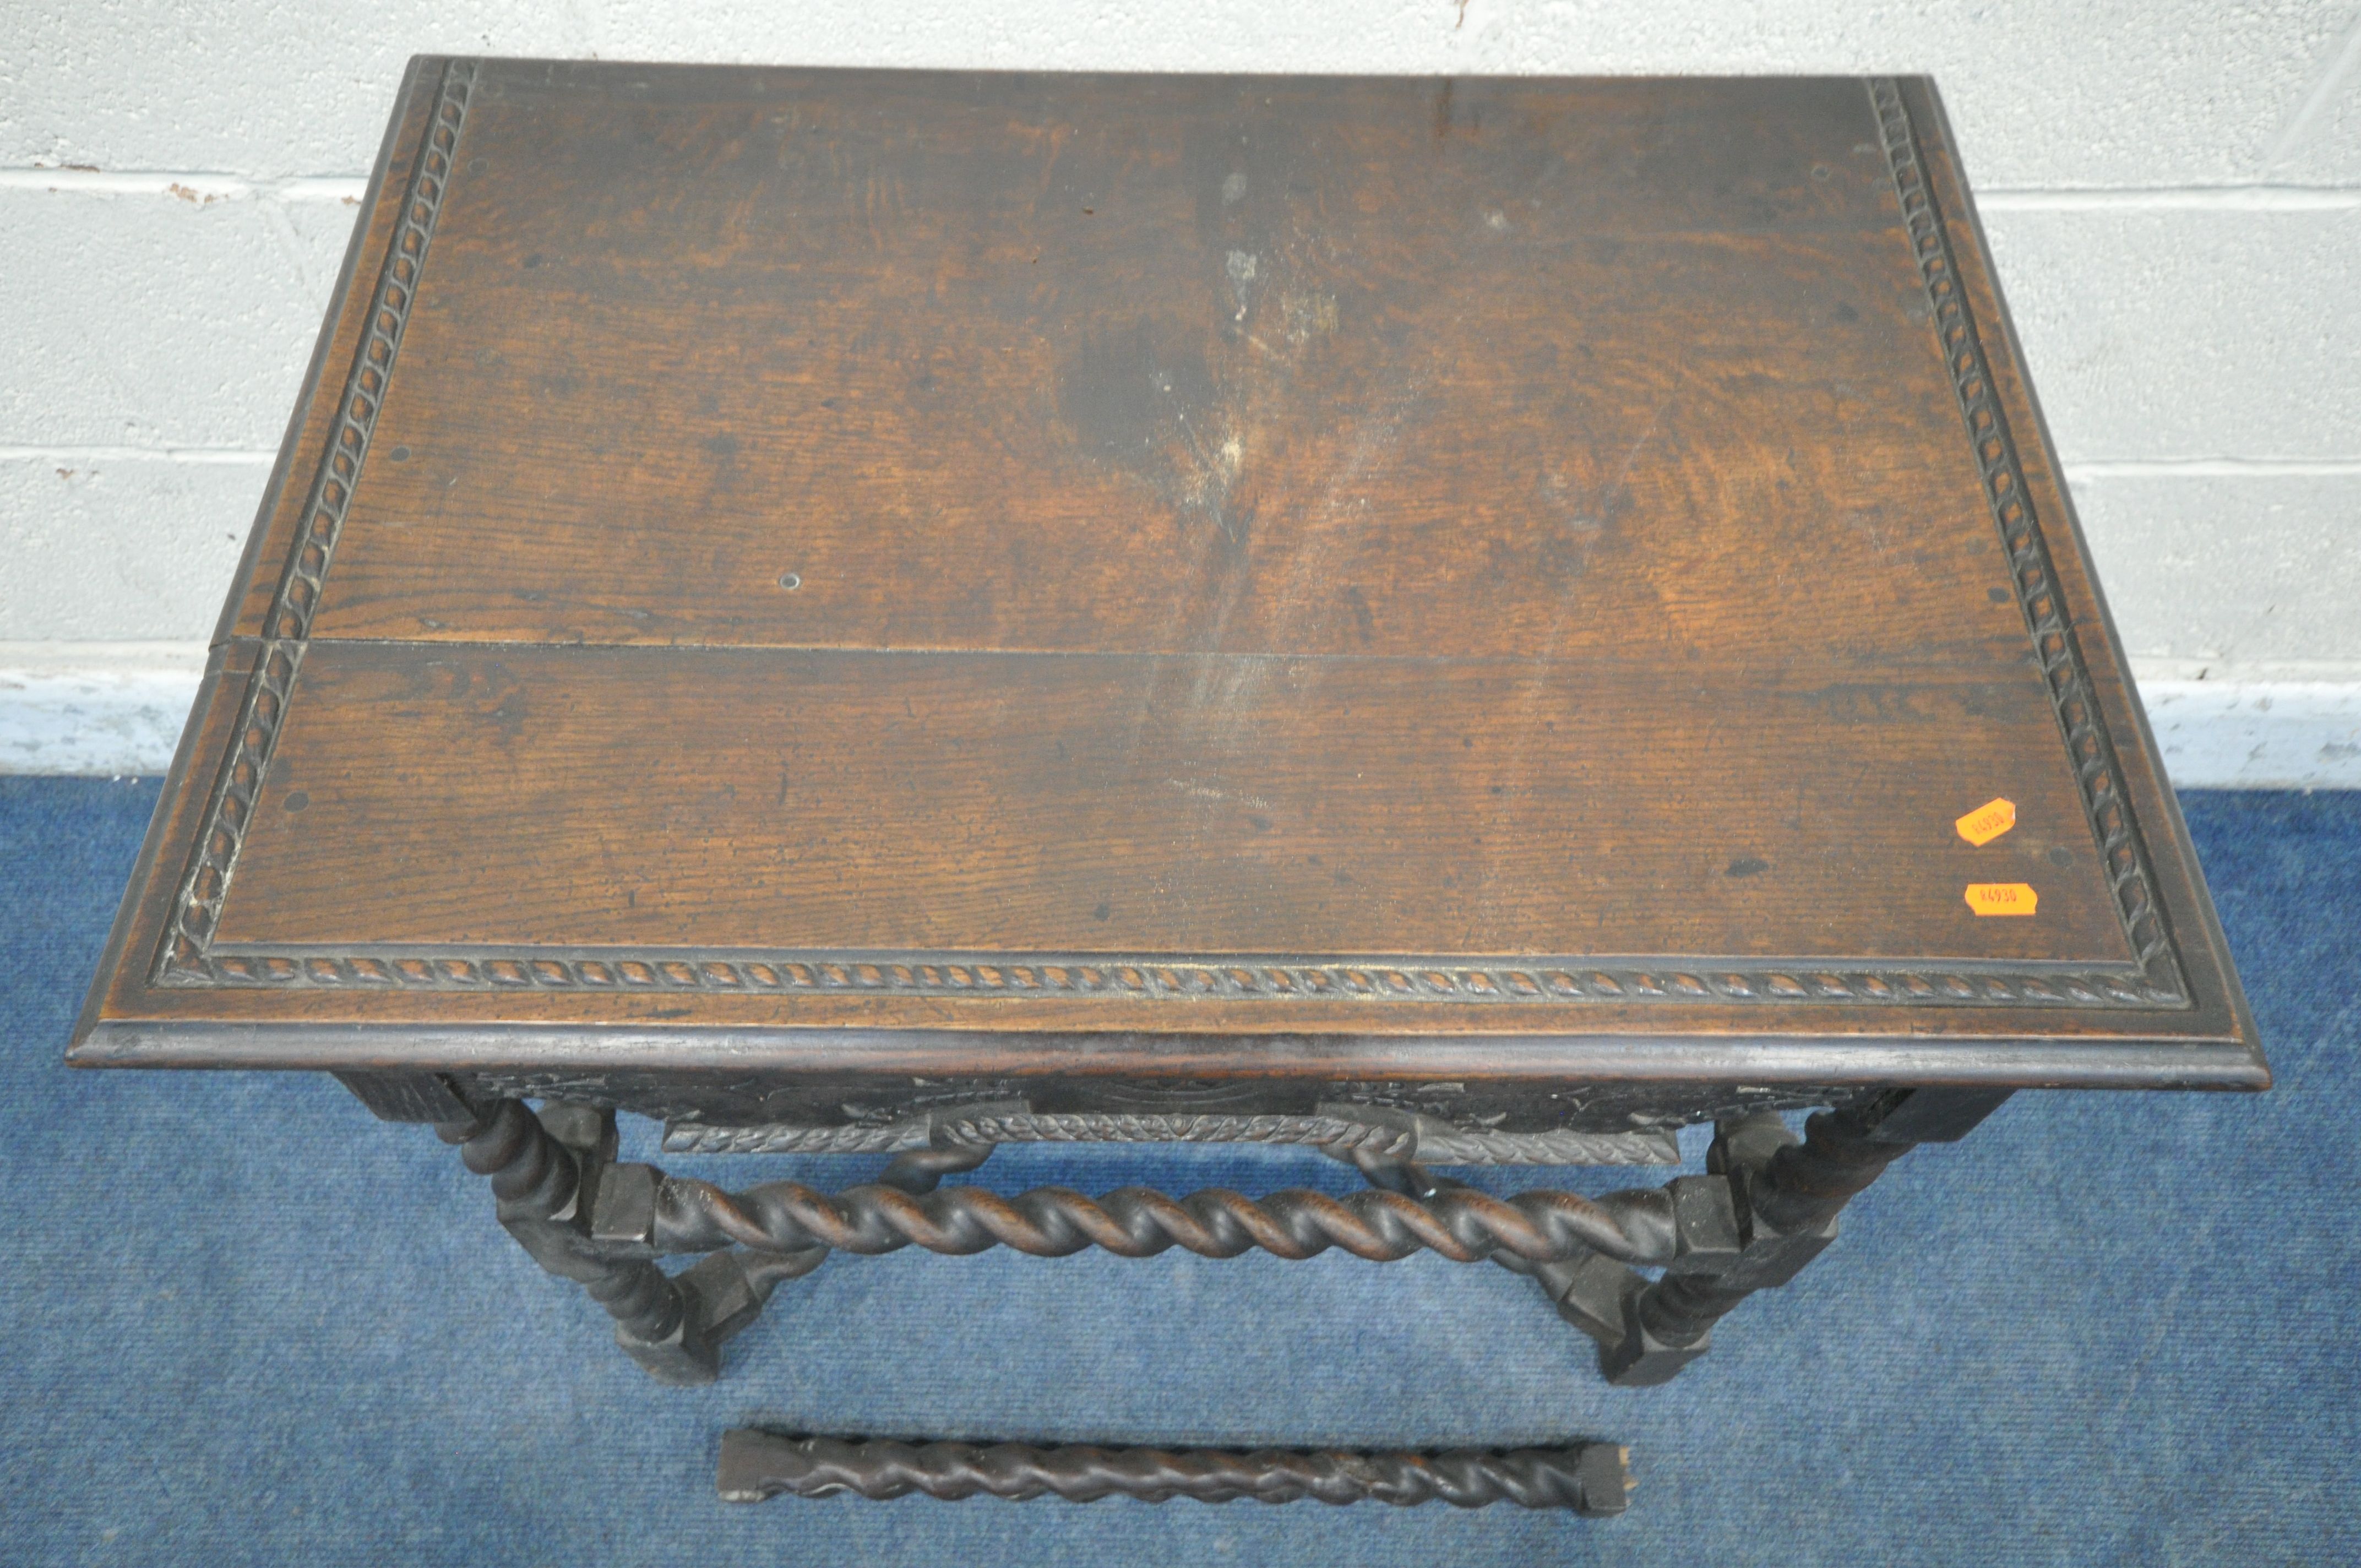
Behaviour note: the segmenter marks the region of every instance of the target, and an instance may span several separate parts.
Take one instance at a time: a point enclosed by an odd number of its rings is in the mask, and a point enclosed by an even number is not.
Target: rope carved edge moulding
[[[1980,333],[1962,291],[1950,240],[1925,170],[1916,133],[1896,80],[1875,77],[1868,84],[1902,213],[1993,514],[2012,567],[2020,602],[2089,818],[2115,894],[2117,912],[2149,991],[2181,1000],[2187,991],[2124,785],[2119,760],[2103,721],[2078,641],[2066,615],[2051,557],[2026,484],[2015,444],[1995,394]]]
[[[456,954],[439,949],[333,953],[302,948],[204,950],[176,948],[165,984],[446,992],[561,991],[734,994],[887,994],[984,998],[1109,997],[1150,1001],[1229,1000],[1488,1004],[1758,1003],[2125,1008],[2180,1006],[2180,997],[2148,989],[2127,965],[2008,969],[1969,964],[1916,967],[1810,967],[1787,960],[1726,960],[1684,968],[1602,966],[1583,959],[1280,961],[1207,956],[856,954],[575,954],[535,948]]]
[[[308,630],[419,285],[475,81],[474,61],[447,61],[337,419],[269,620],[262,655],[245,692],[238,728],[211,798],[153,970],[156,983],[177,988],[355,989],[447,992],[558,989],[737,993],[859,992],[950,997],[1109,996],[1150,1001],[1222,999],[1563,1004],[1568,1003],[1814,1003],[2182,1009],[2190,1004],[2121,776],[2022,477],[1897,82],[1883,77],[1867,82],[1901,209],[2040,665],[2137,964],[2020,965],[1777,959],[1601,963],[1582,956],[1261,958],[1232,955],[553,949],[215,948],[211,938],[292,690]]]
[[[204,959],[288,704],[306,635],[391,375],[452,170],[477,70],[474,60],[454,60],[442,68],[434,108],[411,171],[400,213],[332,429],[268,618],[262,656],[248,682],[236,736],[214,788],[158,957],[154,975],[159,983],[203,983]]]

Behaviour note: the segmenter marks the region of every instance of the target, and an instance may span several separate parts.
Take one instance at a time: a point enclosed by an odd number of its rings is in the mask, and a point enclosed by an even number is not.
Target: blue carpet
[[[1517,1277],[1451,1263],[1017,1257],[839,1259],[783,1291],[711,1389],[661,1389],[614,1351],[597,1307],[537,1271],[492,1223],[487,1192],[426,1130],[378,1124],[324,1078],[71,1073],[58,1063],[154,797],[155,784],[0,777],[0,1181],[9,1197],[8,1261],[0,1266],[0,1558],[38,1563],[996,1563],[1321,1561],[1368,1565],[1569,1563],[2322,1563],[2361,1560],[2361,1375],[2346,1339],[2361,1256],[2361,1164],[2347,1113],[2360,1097],[2361,795],[2192,795],[2186,807],[2279,1080],[2266,1097],[2021,1095],[1966,1144],[1915,1153],[1848,1212],[1843,1241],[1794,1286],[1743,1306],[1707,1358],[1664,1389],[1605,1389],[1581,1341]],[[831,1500],[722,1506],[710,1478],[719,1431],[748,1420],[842,1432],[1221,1443],[1438,1444],[1606,1436],[1632,1443],[1640,1491],[1622,1520],[1428,1508]],[[1005,1152],[980,1174],[994,1185],[1350,1187],[1349,1172],[1312,1155],[1179,1151],[1139,1160],[1039,1149]],[[668,1160],[735,1185],[790,1172],[837,1184],[874,1171],[876,1160]],[[652,1128],[631,1124],[625,1157],[653,1158]]]

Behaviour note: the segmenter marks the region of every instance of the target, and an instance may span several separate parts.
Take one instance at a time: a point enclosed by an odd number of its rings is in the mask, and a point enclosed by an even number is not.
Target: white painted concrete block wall
[[[1944,89],[2026,347],[2149,709],[2180,783],[2361,784],[2361,0],[2098,0],[2077,5],[1977,0],[1849,7],[1808,0],[920,0],[917,4],[434,0],[290,6],[281,0],[0,0],[0,771],[129,772],[164,761],[301,376],[402,62],[413,51],[994,68],[1476,72],[1931,71]]]

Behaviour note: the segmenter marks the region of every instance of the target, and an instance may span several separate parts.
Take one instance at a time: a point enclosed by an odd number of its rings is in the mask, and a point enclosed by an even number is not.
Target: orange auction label
[[[2037,911],[2037,894],[2031,885],[2020,883],[1970,883],[1964,890],[1965,902],[1978,916],[2033,916]]]
[[[1960,837],[1971,845],[1980,847],[2006,833],[2015,825],[2015,807],[2011,800],[1997,797],[1956,820],[1955,828]]]

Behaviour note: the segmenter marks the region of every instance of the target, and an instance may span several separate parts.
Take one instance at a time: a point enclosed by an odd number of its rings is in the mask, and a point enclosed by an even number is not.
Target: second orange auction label
[[[1976,916],[2033,916],[2037,910],[2037,894],[2032,886],[2020,883],[1969,884],[1964,891],[1965,901]]]
[[[2015,803],[2004,797],[1997,797],[1957,819],[1954,829],[1971,845],[1981,847],[2011,830],[2016,822]]]

